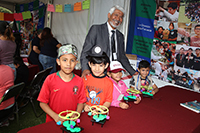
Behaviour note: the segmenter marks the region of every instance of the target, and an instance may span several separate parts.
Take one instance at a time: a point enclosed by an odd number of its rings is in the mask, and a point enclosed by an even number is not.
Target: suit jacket
[[[82,52],[80,58],[82,68],[82,72],[83,71],[87,69],[89,70],[88,61],[88,59],[86,59],[87,53],[95,46],[100,46],[103,51],[110,57],[110,49],[109,38],[109,34],[108,30],[107,23],[103,23],[105,24],[97,25],[93,25],[90,29],[86,37],[85,42],[83,46]],[[130,64],[130,63],[125,54],[124,45],[124,37],[122,33],[118,30],[116,30],[117,40],[117,59],[122,65],[129,73],[129,74],[133,75],[135,72],[135,71]]]

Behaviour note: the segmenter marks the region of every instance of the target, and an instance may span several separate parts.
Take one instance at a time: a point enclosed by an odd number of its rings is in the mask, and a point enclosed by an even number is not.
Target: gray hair
[[[112,7],[109,12],[111,16],[116,9],[117,9],[123,12],[124,15],[123,16],[125,15],[125,10],[121,7],[118,5],[116,5]]]

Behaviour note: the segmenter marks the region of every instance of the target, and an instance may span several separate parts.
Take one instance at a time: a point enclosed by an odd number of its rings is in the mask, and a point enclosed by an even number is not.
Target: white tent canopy
[[[122,6],[125,10],[126,12],[123,23],[119,29],[125,36],[125,41],[126,43],[127,36],[129,17],[130,4],[130,0],[90,0],[91,4],[90,5],[90,9],[88,10],[84,10],[76,12],[64,13],[65,12],[61,13],[54,12],[52,13],[51,24],[50,28],[52,29],[52,32],[55,38],[62,44],[68,43],[72,43],[78,47],[79,52],[79,56],[82,49],[83,43],[84,45],[84,40],[88,30],[92,24],[98,24],[105,23],[107,20],[107,15],[109,11],[110,8],[114,5],[118,5]],[[15,4],[19,4],[29,3],[35,0],[1,0],[0,2],[0,6],[7,8],[14,12]],[[72,4],[72,5],[77,2],[81,2],[85,0],[81,0],[77,1],[71,0],[53,0],[53,5],[60,4],[64,5],[65,4]],[[46,4],[48,3],[48,0],[38,0]],[[46,20],[45,22],[45,27],[46,25]]]

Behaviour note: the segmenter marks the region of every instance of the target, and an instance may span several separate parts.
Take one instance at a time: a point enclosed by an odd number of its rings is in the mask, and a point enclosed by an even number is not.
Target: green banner
[[[134,36],[134,40],[133,45],[134,46],[132,50],[133,53],[139,55],[149,58],[151,58],[152,41],[152,39],[143,37],[141,36]]]
[[[139,17],[154,19],[155,18],[156,4],[155,0],[137,0],[136,3],[136,16]]]

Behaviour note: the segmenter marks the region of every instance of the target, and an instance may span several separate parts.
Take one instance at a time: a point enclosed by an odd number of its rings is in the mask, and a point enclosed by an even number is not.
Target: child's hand
[[[86,104],[84,108],[85,113],[86,112],[89,112],[91,107],[91,106]]]
[[[62,124],[65,120],[61,118],[57,115],[53,118],[56,123],[60,121],[61,123],[59,124],[63,125]]]
[[[120,102],[119,105],[122,109],[128,109],[129,105],[123,102]]]
[[[78,114],[77,113],[73,113],[70,117],[70,118],[74,118],[78,116]],[[77,119],[73,119],[72,121],[77,121]]]
[[[139,104],[139,103],[141,100],[142,99],[138,97],[137,96],[136,101],[134,101],[135,104]]]
[[[155,92],[153,89],[151,93],[152,94],[153,94],[154,96]]]

